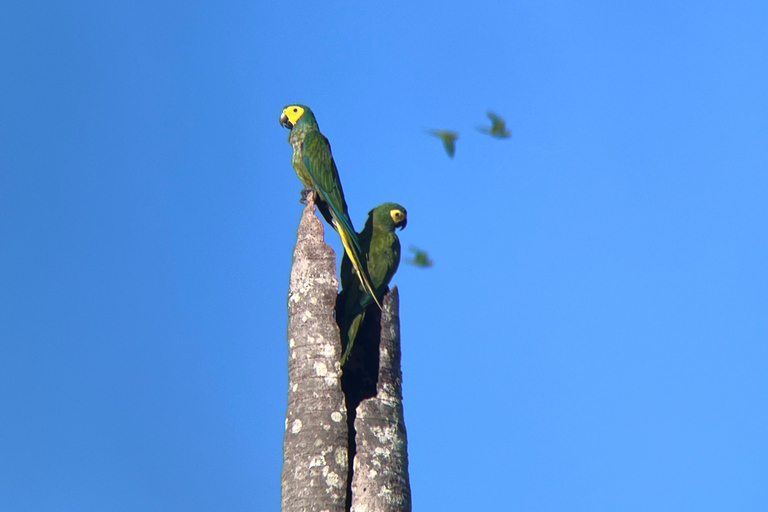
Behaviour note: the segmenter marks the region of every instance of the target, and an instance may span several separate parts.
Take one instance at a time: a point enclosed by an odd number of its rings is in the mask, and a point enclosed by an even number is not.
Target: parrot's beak
[[[293,125],[290,121],[287,115],[283,112],[280,117],[280,125],[289,129],[293,129]]]
[[[407,223],[407,219],[405,220],[396,227],[399,227],[401,231],[406,227]]]

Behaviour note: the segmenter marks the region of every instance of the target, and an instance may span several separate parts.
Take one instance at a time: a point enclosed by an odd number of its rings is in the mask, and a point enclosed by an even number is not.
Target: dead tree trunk
[[[290,278],[288,301],[289,389],[284,440],[284,458],[281,482],[281,512],[345,512],[346,492],[348,477],[347,421],[344,399],[340,384],[340,336],[333,316],[338,287],[334,250],[324,243],[322,225],[315,215],[313,201],[308,201],[299,225]]]
[[[405,427],[403,418],[400,357],[399,296],[396,287],[384,296],[382,315],[375,315],[377,329],[371,343],[378,355],[373,375],[373,392],[346,399],[352,406],[350,421],[354,418],[354,430],[348,438],[345,398],[341,385],[339,332],[333,314],[338,284],[336,277],[334,251],[323,241],[323,228],[314,213],[314,204],[310,201],[302,214],[293,259],[288,300],[289,384],[282,478],[282,512],[411,512]],[[349,449],[354,451],[353,473],[348,466]]]
[[[354,424],[356,450],[351,488],[352,492],[351,512],[411,512],[411,498],[408,471],[407,444],[402,403],[402,376],[400,368],[400,355],[399,294],[396,286],[383,297],[379,351],[379,366],[376,396],[364,399],[357,408]]]

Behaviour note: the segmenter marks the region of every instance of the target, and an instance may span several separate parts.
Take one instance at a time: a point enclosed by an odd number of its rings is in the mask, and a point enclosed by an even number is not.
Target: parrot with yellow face
[[[372,296],[359,285],[359,281],[353,278],[351,261],[345,255],[342,261],[340,274],[342,290],[337,299],[336,316],[340,329],[342,344],[341,364],[344,365],[350,354],[358,331],[365,317],[366,310],[376,299],[380,300],[387,291],[389,282],[397,270],[400,260],[400,242],[395,232],[396,228],[404,229],[407,223],[407,213],[404,207],[396,203],[386,202],[370,211],[364,228],[358,236],[367,260],[367,268],[376,295]]]
[[[303,195],[309,190],[313,190],[315,203],[325,219],[339,234],[346,255],[349,259],[362,287],[373,299],[376,304],[381,307],[365,265],[364,252],[350,219],[336,165],[332,156],[329,141],[320,131],[313,112],[306,105],[294,104],[284,107],[280,116],[280,124],[290,130],[288,141],[293,148],[292,165],[304,187]]]

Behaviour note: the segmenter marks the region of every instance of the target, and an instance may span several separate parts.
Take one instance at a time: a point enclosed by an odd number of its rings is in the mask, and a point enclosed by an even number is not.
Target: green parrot
[[[498,138],[509,138],[511,135],[510,131],[506,128],[505,121],[492,111],[488,110],[486,115],[490,119],[492,124],[490,128],[482,127],[477,128],[480,132],[489,134],[493,137]]]
[[[410,264],[417,267],[426,268],[432,267],[434,263],[432,259],[428,257],[428,253],[411,245],[408,250],[414,253],[414,257],[410,259],[406,259],[406,263]]]
[[[330,145],[327,139],[320,131],[313,112],[307,106],[295,104],[284,107],[280,116],[280,124],[290,130],[288,141],[293,148],[292,166],[305,188],[302,192],[303,198],[309,190],[314,190],[314,201],[326,221],[339,233],[346,256],[348,256],[364,290],[373,297],[376,304],[381,307],[364,264],[364,252],[350,219],[336,165],[332,157]]]
[[[458,133],[453,131],[443,130],[424,130],[428,133],[441,139],[443,143],[444,148],[449,157],[453,158],[455,151],[455,141],[458,137]]]
[[[390,281],[398,267],[400,259],[400,243],[394,228],[404,229],[407,223],[407,210],[397,203],[387,202],[376,207],[370,211],[364,227],[358,236],[367,258],[367,267],[375,292],[373,298],[353,277],[350,260],[345,253],[342,260],[340,273],[342,289],[337,300],[336,313],[341,335],[343,353],[341,360],[342,367],[348,359],[359,328],[363,321],[368,306],[377,298],[381,298],[387,290]]]

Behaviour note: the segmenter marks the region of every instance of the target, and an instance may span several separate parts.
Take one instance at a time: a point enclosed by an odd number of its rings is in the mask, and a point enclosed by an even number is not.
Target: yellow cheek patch
[[[284,109],[283,112],[288,118],[291,124],[295,125],[298,120],[304,113],[304,108],[297,106],[289,106]]]
[[[405,219],[405,215],[404,214],[401,210],[397,209],[394,209],[390,211],[390,215],[392,219],[395,223],[399,223]]]

